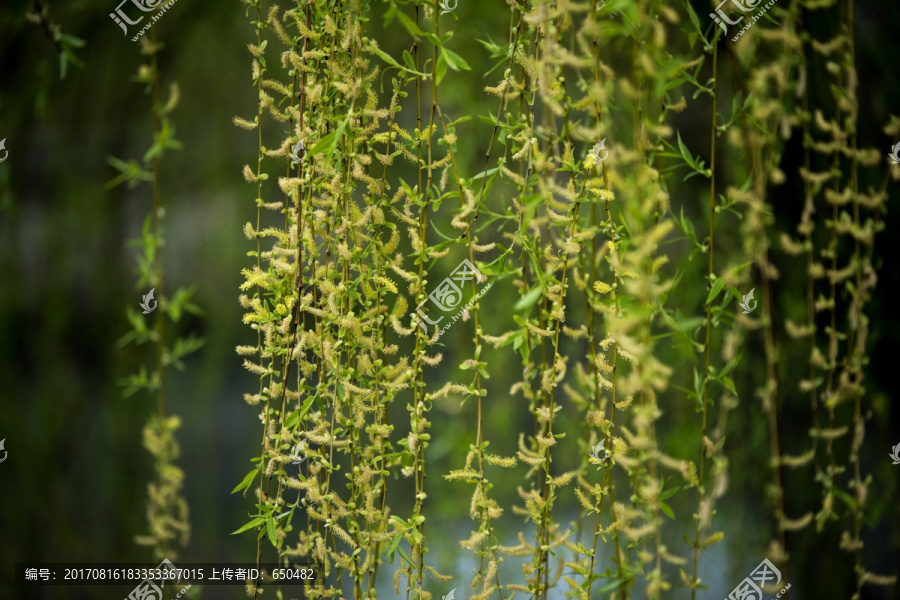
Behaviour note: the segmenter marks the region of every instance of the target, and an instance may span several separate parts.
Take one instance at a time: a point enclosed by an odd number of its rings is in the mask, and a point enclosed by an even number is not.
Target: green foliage
[[[321,597],[341,595],[340,582],[351,582],[354,597],[375,597],[378,573],[393,564],[394,591],[407,599],[428,600],[424,576],[447,579],[426,562],[428,509],[425,483],[435,400],[470,406],[474,415],[466,453],[442,479],[470,492],[471,533],[459,545],[473,555],[472,600],[517,592],[544,599],[557,585],[581,600],[604,594],[661,598],[677,584],[696,592],[708,588],[697,574],[701,553],[726,537],[713,528],[716,502],[727,492],[726,428],[729,414],[750,392],[740,345],[759,327],[764,349],[763,384],[757,391],[768,429],[776,535],[769,558],[783,565],[787,558],[785,531],[806,526],[811,517],[788,519],[783,501],[782,466],[808,464],[781,454],[779,347],[770,312],[776,271],[770,261],[771,212],[766,203],[768,189],[785,181],[778,167],[785,141],[772,132],[803,122],[786,98],[803,92],[784,75],[800,68],[790,50],[764,68],[751,64],[762,44],[799,43],[788,18],[777,42],[759,26],[746,42],[724,48],[715,25],[704,27],[687,2],[689,46],[702,39],[701,55],[677,54],[666,42],[682,20],[677,11],[659,0],[510,3],[508,43],[478,40],[496,62],[487,74],[497,110],[479,116],[491,129],[482,163],[469,175],[460,153],[475,122],[449,117],[460,109],[444,100],[447,88],[472,79],[470,61],[450,48],[453,33],[432,3],[387,1],[383,23],[391,28],[395,53],[381,49],[370,37],[369,3],[276,3],[264,14],[260,3],[244,0],[257,38],[250,48],[257,114],[233,119],[236,125],[256,133],[257,166],[242,169],[258,205],[256,220],[243,226],[256,263],[245,269],[239,300],[257,343],[236,348],[260,384],[244,399],[259,410],[262,427],[258,464],[232,491],[255,489],[256,509],[234,534],[257,530],[257,558],[272,550],[285,564],[298,555],[323,563],[330,582]],[[454,343],[405,320],[462,257],[481,271],[462,292],[473,300],[451,333]],[[496,401],[514,402],[532,422],[518,433],[518,450],[507,456],[490,453],[485,414]],[[696,409],[690,446],[664,452],[661,397]],[[487,333],[479,287],[488,281],[513,287],[518,297]],[[709,147],[672,126],[689,98],[708,102]],[[754,92],[729,95],[718,82],[720,53],[730,52],[741,75],[755,79]],[[503,547],[497,536],[498,523],[507,511],[526,519],[534,538]],[[516,470],[520,504],[503,507],[495,497],[499,468]],[[509,391],[489,388],[498,360],[513,362],[521,374]],[[855,213],[831,220],[865,244],[876,230]],[[755,284],[762,289],[759,313],[736,316],[732,301]],[[458,366],[458,381],[432,381],[429,372],[447,352]],[[396,477],[412,478],[413,505],[398,515]],[[854,295],[864,293],[864,251],[858,242],[853,251]],[[864,340],[862,302],[850,303],[851,340]],[[518,558],[523,584],[500,580],[500,563]],[[559,523],[560,510],[575,498],[583,510],[574,524]],[[851,346],[844,367],[859,377],[863,346]],[[841,200],[877,210],[882,196],[859,201],[855,186]],[[676,526],[687,544],[674,548],[663,543],[667,528]],[[298,165],[287,155],[298,139],[311,148]],[[693,377],[692,388],[672,383],[680,362]],[[291,449],[308,448],[308,459],[294,472]],[[287,138],[273,138],[267,121],[290,126]],[[699,211],[689,201],[670,206],[675,194],[702,197]],[[664,243],[689,259],[670,266]],[[856,402],[859,425],[859,388],[849,387],[840,398]],[[702,274],[689,261],[701,254],[707,258]],[[611,143],[599,156],[592,149],[600,139]],[[693,514],[692,536],[679,525]],[[729,168],[717,167],[717,154],[727,155]],[[740,241],[720,236],[738,227]],[[730,120],[719,114],[720,95]],[[695,187],[700,174],[709,191]]]
[[[81,68],[85,63],[76,56],[75,49],[82,48],[85,44],[84,40],[72,35],[63,33],[60,25],[51,21],[49,13],[49,5],[44,3],[40,0],[33,0],[35,12],[28,13],[27,18],[34,23],[40,26],[44,34],[57,50],[58,55],[60,79],[65,81],[68,70],[68,64]]]
[[[156,44],[154,31],[151,43],[142,38],[143,51],[149,58],[149,62],[139,68],[136,80],[147,84],[147,91],[152,97],[153,142],[140,163],[132,159],[127,161],[111,157],[107,161],[122,174],[107,182],[107,190],[126,182],[130,189],[145,181],[152,183],[152,205],[142,227],[141,237],[130,241],[130,245],[143,249],[138,255],[139,289],[154,288],[158,310],[153,317],[138,313],[132,306],[125,308],[131,329],[118,340],[117,347],[122,348],[133,343],[140,345],[149,341],[155,345],[155,357],[152,371],[142,366],[138,373],[120,380],[126,398],[142,390],[156,396],[156,409],[144,431],[144,446],[154,458],[155,479],[148,484],[148,534],[135,537],[138,544],[152,547],[154,559],[177,559],[177,546],[188,544],[190,529],[187,503],[182,495],[184,473],[175,463],[181,451],[174,434],[180,425],[180,418],[168,415],[164,393],[164,371],[170,365],[180,370],[186,368],[183,359],[203,346],[204,341],[197,336],[177,337],[167,346],[164,326],[166,318],[176,325],[185,312],[200,314],[200,308],[191,303],[192,289],[179,288],[169,297],[164,294],[163,266],[160,251],[164,244],[161,222],[164,212],[160,189],[160,161],[166,149],[177,149],[181,144],[172,137],[174,131],[166,115],[175,107],[178,97],[177,86],[173,85],[168,103],[164,106],[159,102],[159,77],[157,62],[160,46]],[[152,328],[147,324],[148,319],[156,320]]]

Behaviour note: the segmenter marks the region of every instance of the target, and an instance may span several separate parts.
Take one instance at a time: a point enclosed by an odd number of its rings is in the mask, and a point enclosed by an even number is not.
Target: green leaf
[[[438,56],[435,71],[435,80],[437,84],[441,83],[445,76],[447,71],[447,61],[446,61],[443,53]]]
[[[657,503],[661,511],[665,514],[671,519],[674,520],[675,518],[674,513],[671,507],[666,503],[658,499]]]
[[[396,12],[398,19],[404,27],[414,39],[424,35],[424,32],[416,25],[414,21],[407,16],[401,9]],[[410,68],[414,70],[414,67]]]
[[[460,56],[447,48],[442,48],[442,55],[445,59],[449,67],[455,71],[464,70],[471,70],[470,65]]]
[[[322,138],[310,149],[308,154],[310,157],[323,153],[329,155],[336,149],[339,140],[346,126],[346,121],[344,121],[334,130]]]
[[[165,308],[166,312],[174,322],[178,322],[184,312],[189,312],[195,314],[203,314],[203,310],[189,301],[195,290],[193,286],[190,288],[181,288],[177,289],[174,295],[168,299]]]
[[[496,167],[482,172],[477,174],[470,178],[470,182],[484,177],[489,176],[499,171],[501,167]],[[491,124],[496,123],[492,116]]]
[[[247,489],[253,481],[259,472],[259,466],[248,473],[244,478],[241,483],[236,486],[231,492],[231,495],[239,491]]]
[[[270,514],[266,520],[266,529],[269,540],[276,549],[278,546],[277,542],[278,540],[276,533],[276,528],[275,521]]]
[[[171,125],[167,119],[163,118],[161,130],[154,136],[154,143],[151,147],[145,154],[143,159],[146,164],[153,159],[161,157],[166,149],[174,149],[176,150],[181,148],[181,143],[174,138],[175,128]]]
[[[689,18],[697,31],[702,33],[698,17],[691,4],[688,0],[684,0],[683,4],[688,12]]]
[[[694,375],[694,391],[701,404],[701,406],[698,406],[698,412],[702,406],[703,398],[702,400],[703,394],[702,390],[703,384],[703,379],[700,375],[699,370],[695,368],[693,373]]]
[[[412,56],[408,50],[404,50],[402,55],[405,63],[410,70],[415,70],[415,65],[414,60]]]
[[[266,521],[266,517],[257,517],[239,529],[231,533],[231,535],[239,534],[252,528],[257,527]]]
[[[402,69],[404,68],[391,56],[380,49],[373,44],[370,48],[374,53],[387,63],[392,66]]]
[[[284,428],[288,429],[292,429],[299,421],[300,417],[299,410],[294,410],[287,416],[284,422]]]
[[[299,414],[298,418],[301,419],[308,413],[312,406],[316,396],[310,395],[304,402]]]
[[[741,362],[742,355],[740,352],[724,367],[721,373],[722,375],[726,375]]]
[[[633,577],[626,576],[619,579],[613,581],[607,585],[597,591],[598,594],[603,594],[614,590],[630,581]]]
[[[727,376],[723,376],[722,379],[723,384],[736,398],[738,395],[734,383],[731,378]]]
[[[706,304],[708,304],[714,300],[722,290],[725,284],[724,277],[718,277],[713,284],[706,301]]]
[[[128,182],[129,188],[133,188],[141,181],[152,181],[152,173],[143,169],[142,166],[132,159],[126,162],[111,156],[107,159],[109,164],[119,171],[120,175],[107,182],[104,189],[110,189],[124,182]]]
[[[672,488],[667,489],[661,492],[658,497],[658,500],[665,500],[672,496],[681,490],[681,486],[677,486]]]
[[[543,290],[539,285],[530,290],[527,294],[520,299],[513,308],[513,310],[518,311],[532,307],[538,301],[542,294]]]
[[[475,39],[492,53],[492,57],[495,58],[499,56],[505,56],[506,48],[498,45],[491,40],[486,41],[479,39]]]
[[[445,234],[440,230],[438,229],[433,220],[430,220],[430,224],[432,228],[439,236],[446,241],[438,245],[442,245],[448,243],[454,243],[459,240],[459,236],[453,237],[449,236]]]
[[[852,509],[856,508],[856,501],[852,496],[841,490],[836,488],[832,488],[831,491],[850,508]]]
[[[413,562],[407,553],[398,545],[396,549],[401,555],[413,568],[417,568],[417,567]]]
[[[394,536],[388,549],[386,554],[392,555],[397,548],[399,544],[402,539],[402,533],[399,533]]]
[[[86,42],[82,39],[68,34],[62,33],[60,35],[60,41],[70,46],[75,48],[79,48],[84,47],[85,43]]]
[[[677,139],[679,150],[682,156],[687,163],[693,167],[695,167],[695,163],[693,158],[691,154],[688,149],[682,141],[680,137],[680,130],[677,133]]]

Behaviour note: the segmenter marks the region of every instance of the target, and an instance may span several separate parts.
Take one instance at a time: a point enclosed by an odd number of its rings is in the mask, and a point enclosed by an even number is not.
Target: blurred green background
[[[147,562],[150,555],[132,540],[146,530],[146,488],[153,467],[141,443],[141,431],[155,403],[143,393],[124,399],[117,381],[151,361],[150,346],[115,347],[127,330],[125,307],[136,307],[145,291],[136,288],[135,248],[130,246],[152,204],[150,186],[103,188],[116,174],[106,159],[141,157],[150,143],[149,96],[132,79],[144,56],[109,18],[116,1],[53,2],[50,15],[66,32],[87,42],[76,54],[86,64],[60,80],[57,52],[38,26],[25,20],[31,1],[5,0],[0,8],[0,134],[10,155],[0,166],[0,439],[6,438],[7,460],[0,465],[0,599],[120,598],[127,588],[12,587],[13,565],[19,561],[70,562]],[[170,412],[183,418],[179,438],[192,526],[191,541],[177,562],[255,561],[253,534],[228,535],[245,522],[253,501],[229,493],[247,471],[260,443],[258,413],[241,399],[258,385],[233,350],[256,337],[242,322],[236,295],[250,247],[240,228],[255,217],[254,193],[239,171],[256,156],[255,134],[232,126],[232,116],[250,117],[257,110],[246,45],[256,36],[238,1],[180,0],[154,25],[165,48],[159,57],[164,90],[174,80],[181,88],[181,102],[170,117],[183,148],[162,161],[166,287],[197,286],[195,301],[206,314],[184,320],[179,331],[204,336],[207,345],[188,360],[185,372],[167,371],[166,392]],[[878,289],[867,309],[871,322],[866,398],[872,410],[863,456],[878,492],[866,526],[866,566],[877,573],[896,572],[900,551],[897,484],[900,466],[892,467],[887,453],[900,439],[892,397],[898,389],[895,362],[900,355],[900,322],[893,304],[900,290],[900,275],[890,260],[900,255],[895,214],[888,214],[886,230],[877,238]],[[768,467],[758,452],[767,448],[765,418],[749,392],[733,414],[726,452],[731,462],[729,487],[714,525],[727,531],[726,542],[707,551],[700,574],[711,588],[702,598],[717,598],[728,591],[763,558],[773,523],[762,490],[769,483]],[[856,2],[857,59],[860,81],[860,145],[889,150],[882,128],[900,105],[895,38],[900,19],[897,3]],[[470,73],[451,73],[441,89],[442,107],[454,118],[496,112],[497,98],[482,92],[499,74],[481,79],[494,63],[475,39],[505,40],[509,19],[506,2],[458,2],[455,50],[473,66]],[[834,528],[820,535],[793,536],[791,581],[793,598],[849,598],[852,583],[848,555],[838,549],[839,532]],[[428,560],[463,580],[468,568],[456,541],[469,536],[468,508],[470,487],[429,476]],[[507,395],[521,368],[512,351],[485,349],[491,372],[486,437],[497,455],[514,454],[519,431],[531,431],[531,417]],[[437,473],[459,468],[472,438],[472,404],[436,403],[429,457]],[[790,178],[770,196],[778,230],[793,232],[802,208],[802,182],[792,175],[803,162],[799,136],[793,136],[781,168]],[[696,459],[698,418],[685,401],[664,405],[660,431],[661,447],[671,455]],[[518,502],[519,474],[496,470],[494,495],[507,510],[498,537],[509,546],[518,531],[532,532],[508,507]],[[786,391],[783,424],[787,453],[800,453],[808,443],[807,399],[796,397]],[[469,354],[467,324],[459,323],[446,335],[445,361],[430,370],[431,382],[462,379],[457,364]],[[485,329],[496,336],[507,328],[516,288],[501,281],[482,300]],[[459,159],[468,173],[479,173],[491,128],[476,118],[464,125]],[[789,515],[816,508],[821,488],[805,477],[785,480]],[[675,555],[689,552],[678,530],[691,531],[694,493],[682,494],[667,544]],[[703,100],[696,107],[692,106],[676,124],[685,140],[702,149],[708,136]],[[694,216],[696,230],[704,230],[704,186],[697,180],[692,194],[672,197],[672,209]],[[382,3],[372,2],[370,32],[386,51],[397,56],[406,42],[381,27]],[[691,387],[692,364],[662,345],[665,360],[675,369],[670,386]],[[805,357],[792,356],[789,339],[781,374],[790,383],[806,373]],[[784,282],[804,279],[802,261],[775,255]],[[703,283],[694,291],[679,289],[673,302],[698,315]],[[802,316],[801,296],[788,289],[777,293],[778,308]],[[202,598],[244,598],[241,588],[209,588]],[[666,246],[674,265],[690,250],[681,241]],[[563,430],[576,437],[583,426],[574,419],[560,419]],[[826,83],[810,80],[823,105],[829,106]],[[579,463],[575,455],[558,459],[560,472]],[[830,28],[824,17],[812,15],[810,30]],[[699,282],[703,264],[680,265]],[[748,373],[738,386],[751,391],[759,382]],[[452,585],[432,583],[434,594],[447,593]],[[508,564],[508,580],[521,576],[516,565]],[[566,499],[573,520],[577,506],[570,493]],[[393,514],[406,514],[410,506],[397,503]],[[702,21],[709,7],[694,2]],[[671,43],[683,50],[687,43],[672,35]]]

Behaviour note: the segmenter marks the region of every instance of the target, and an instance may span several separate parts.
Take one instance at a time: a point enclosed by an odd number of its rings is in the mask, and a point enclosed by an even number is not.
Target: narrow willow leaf
[[[258,474],[259,472],[259,467],[255,468],[245,476],[241,483],[240,483],[230,492],[233,494],[239,491],[247,489]]]
[[[266,530],[269,540],[274,547],[278,547],[275,521],[270,514],[266,519]]]
[[[266,521],[266,517],[257,517],[243,526],[239,529],[231,533],[231,535],[239,534],[252,528],[257,527],[262,524]]]
[[[284,425],[285,429],[291,429],[296,426],[300,418],[300,414],[298,410],[295,410],[290,413],[285,420]]]
[[[671,506],[661,500],[657,500],[657,504],[662,512],[667,515],[670,519],[674,520],[675,518],[674,512],[671,507]]]
[[[722,290],[724,288],[725,282],[724,277],[718,277],[713,284],[706,301],[706,304],[708,304],[714,300]]]
[[[464,70],[471,70],[470,65],[460,56],[447,48],[442,48],[442,56],[444,56],[447,63],[450,68],[455,71]]]
[[[532,289],[515,304],[513,310],[517,311],[530,308],[535,305],[541,296],[543,289],[537,286]]]

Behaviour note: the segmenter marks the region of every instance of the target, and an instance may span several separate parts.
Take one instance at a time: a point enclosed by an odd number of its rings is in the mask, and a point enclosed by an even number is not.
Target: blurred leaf
[[[309,151],[308,156],[311,157],[320,154],[326,154],[329,158],[336,148],[340,137],[342,136],[347,124],[346,118],[338,127],[320,139]]]
[[[165,311],[175,323],[179,322],[183,312],[193,291],[183,288],[179,288],[173,297],[167,299],[165,307]],[[199,311],[199,307],[194,306],[195,309]]]
[[[465,70],[471,70],[470,65],[460,56],[447,48],[442,48],[442,52],[441,56],[444,57],[449,67],[454,71]]]
[[[166,118],[162,118],[162,126],[160,130],[155,136],[154,143],[144,156],[144,161],[148,162],[153,159],[161,157],[166,149],[181,149],[181,143],[174,138],[175,129]]]
[[[435,70],[435,79],[437,84],[439,85],[445,77],[447,70],[447,62],[443,53],[441,53],[438,57]]]
[[[714,282],[711,288],[708,296],[706,302],[707,305],[714,300],[722,290],[725,284],[725,280],[724,277],[717,277]]]
[[[513,308],[513,310],[517,311],[530,308],[536,304],[542,294],[543,290],[540,286],[535,286],[517,302]]]
[[[134,160],[130,160],[126,162],[111,156],[106,159],[110,165],[120,171],[120,175],[108,181],[105,185],[104,189],[111,189],[125,182],[129,184],[129,189],[133,188],[142,181],[152,181],[152,173],[143,169],[141,165]]]
[[[299,410],[295,410],[290,412],[284,422],[284,429],[291,429],[299,423],[300,415]]]
[[[657,500],[657,504],[662,512],[667,515],[670,519],[674,520],[675,518],[674,512],[670,506],[666,503],[661,500]]]
[[[739,397],[735,387],[734,383],[730,377],[726,376],[721,377],[723,383],[728,390],[736,397]]]

